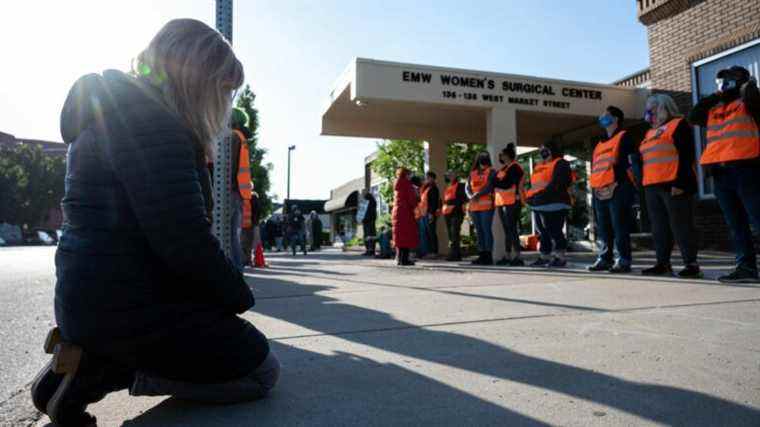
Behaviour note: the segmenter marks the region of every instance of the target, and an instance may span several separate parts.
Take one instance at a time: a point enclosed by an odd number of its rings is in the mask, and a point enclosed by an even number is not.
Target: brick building
[[[678,103],[684,113],[701,97],[714,92],[714,77],[718,70],[734,65],[744,66],[757,78],[760,74],[760,0],[637,0],[638,19],[647,28],[650,59],[650,68],[614,83],[624,86],[647,87],[654,91],[664,91],[670,93]],[[698,225],[703,234],[703,242],[706,247],[727,249],[730,245],[726,225],[713,194],[711,179],[698,167],[700,183],[699,188]],[[703,144],[702,133],[697,131],[697,149],[700,154]]]

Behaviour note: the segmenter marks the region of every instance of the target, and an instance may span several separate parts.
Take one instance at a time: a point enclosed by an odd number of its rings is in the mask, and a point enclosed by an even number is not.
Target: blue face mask
[[[648,123],[653,125],[654,120],[655,116],[652,110],[646,110],[644,116],[644,121]]]
[[[601,127],[606,129],[607,127],[611,126],[614,122],[614,120],[612,116],[608,114],[605,114],[598,119],[598,122]]]
[[[737,87],[737,83],[736,80],[730,79],[729,79],[720,78],[716,79],[716,84],[720,92],[724,92],[728,91]]]

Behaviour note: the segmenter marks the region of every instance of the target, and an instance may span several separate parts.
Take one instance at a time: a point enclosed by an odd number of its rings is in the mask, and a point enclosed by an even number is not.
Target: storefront
[[[516,142],[524,150],[535,148],[549,138],[556,138],[568,144],[589,143],[600,132],[595,120],[607,105],[616,105],[624,111],[627,117],[640,118],[643,114],[644,101],[650,92],[645,89],[506,74],[381,61],[359,58],[349,65],[332,90],[329,104],[322,116],[322,135],[396,139],[425,140],[429,169],[437,173],[442,188],[446,162],[446,144],[467,143],[485,144],[493,159],[508,142]],[[501,226],[497,217],[493,226],[496,239],[495,257],[504,252]],[[439,230],[440,240],[447,241],[441,220]]]

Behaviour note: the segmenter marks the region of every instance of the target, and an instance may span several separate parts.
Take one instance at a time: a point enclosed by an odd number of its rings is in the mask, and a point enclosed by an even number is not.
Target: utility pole
[[[213,197],[214,201],[213,222],[213,232],[219,241],[223,250],[228,257],[231,255],[231,241],[233,232],[231,228],[232,202],[230,192],[231,188],[231,132],[228,125],[227,130],[215,143],[214,170],[214,184]],[[233,4],[232,0],[216,0],[216,28],[231,44],[232,40],[232,20]]]
[[[294,145],[292,145],[288,147],[288,154],[287,175],[287,196],[286,201],[291,199],[290,198],[290,192],[291,184],[290,186],[291,178],[291,152],[297,147]]]

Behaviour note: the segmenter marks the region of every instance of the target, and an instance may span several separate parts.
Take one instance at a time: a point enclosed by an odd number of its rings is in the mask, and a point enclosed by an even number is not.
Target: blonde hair
[[[244,73],[242,65],[236,57],[230,45],[219,32],[200,21],[192,19],[176,19],[167,23],[153,38],[146,49],[138,55],[133,66],[133,72],[159,89],[163,101],[171,111],[181,118],[194,133],[201,147],[209,158],[213,158],[213,142],[227,126],[235,91],[244,83]]]
[[[657,93],[659,94],[654,94],[649,97],[646,102],[646,108],[656,107],[656,113],[658,118],[664,122],[674,117],[680,116],[680,112],[674,100],[668,94]]]

